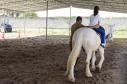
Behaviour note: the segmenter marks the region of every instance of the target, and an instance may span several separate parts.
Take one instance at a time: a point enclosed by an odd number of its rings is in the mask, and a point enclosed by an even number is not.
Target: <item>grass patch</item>
[[[44,35],[46,34],[46,29],[44,28],[26,28],[25,30],[22,28],[17,28],[13,29],[14,30],[10,33],[7,33],[5,34],[6,38],[14,38],[18,36],[18,35],[20,31],[20,36],[23,37],[30,37]],[[69,37],[69,29],[48,29],[47,32],[48,30],[47,34],[50,35],[68,35]],[[127,29],[123,28],[125,29],[121,28],[118,29],[118,28],[117,28],[115,31],[114,29],[113,36],[115,38],[127,38]]]

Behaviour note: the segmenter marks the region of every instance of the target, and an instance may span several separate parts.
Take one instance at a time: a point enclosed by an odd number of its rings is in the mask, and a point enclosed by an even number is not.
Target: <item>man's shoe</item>
[[[100,45],[104,48],[105,48],[105,44],[103,43]]]

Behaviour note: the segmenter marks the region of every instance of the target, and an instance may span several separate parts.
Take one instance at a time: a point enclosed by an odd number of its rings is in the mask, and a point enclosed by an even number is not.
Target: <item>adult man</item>
[[[72,25],[71,30],[70,43],[70,48],[72,51],[72,39],[74,32],[78,29],[82,27],[87,27],[83,25],[82,22],[82,18],[83,17],[79,16],[76,18],[76,22]]]
[[[74,32],[78,29],[83,27],[90,28],[95,28],[96,26],[97,25],[93,26],[86,26],[82,24],[82,18],[83,17],[79,16],[76,18],[76,22],[72,25],[71,30],[70,43],[70,48],[72,51],[72,39]]]
[[[99,6],[95,6],[94,9],[93,13],[90,17],[90,26],[93,26],[93,28],[96,32],[100,34],[101,40],[101,44],[100,44],[104,49],[106,44],[105,40],[106,42],[105,38],[106,39],[105,35],[105,31],[103,27],[101,26],[100,25],[100,19],[99,10]]]

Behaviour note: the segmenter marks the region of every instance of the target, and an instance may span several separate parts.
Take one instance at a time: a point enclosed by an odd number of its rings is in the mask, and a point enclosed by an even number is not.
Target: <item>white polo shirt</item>
[[[94,25],[98,24],[99,21],[100,23],[100,17],[98,13],[95,17],[93,13],[90,17],[90,26],[96,26]]]

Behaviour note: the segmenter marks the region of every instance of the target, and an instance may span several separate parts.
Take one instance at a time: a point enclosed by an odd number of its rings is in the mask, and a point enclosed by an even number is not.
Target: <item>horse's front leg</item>
[[[90,67],[90,62],[92,55],[92,51],[90,50],[85,52],[87,53],[86,63],[86,76],[88,77],[92,77],[92,74],[89,67]]]
[[[103,62],[104,62],[104,47],[103,49],[100,45],[99,50],[100,56],[101,58],[98,64],[97,63],[97,68],[99,68],[99,72],[101,70]]]

